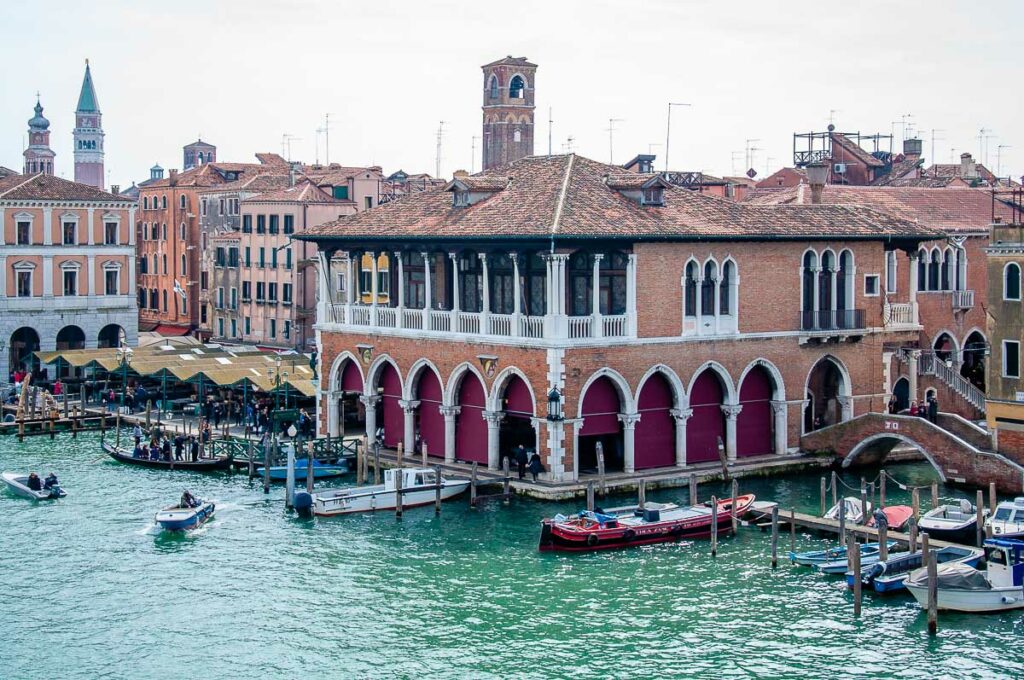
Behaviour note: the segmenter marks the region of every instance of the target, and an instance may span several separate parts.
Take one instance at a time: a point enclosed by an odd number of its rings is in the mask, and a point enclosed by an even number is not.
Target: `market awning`
[[[177,326],[165,324],[157,325],[155,330],[159,335],[175,337],[187,335],[190,331],[190,327]]]

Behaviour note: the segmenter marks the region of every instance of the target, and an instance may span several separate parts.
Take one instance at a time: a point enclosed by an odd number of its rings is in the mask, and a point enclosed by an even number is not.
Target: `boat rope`
[[[887,471],[880,472],[876,477],[870,480],[864,479],[865,491],[868,486],[873,485],[877,488],[880,484],[883,472],[887,479],[897,485],[898,488],[903,491],[926,490],[931,488],[931,484],[913,485],[899,480]],[[852,492],[860,494],[861,488],[859,485],[847,483],[842,477],[836,475],[834,479],[842,487]],[[834,483],[830,481],[825,490],[827,492],[840,489],[833,489]]]

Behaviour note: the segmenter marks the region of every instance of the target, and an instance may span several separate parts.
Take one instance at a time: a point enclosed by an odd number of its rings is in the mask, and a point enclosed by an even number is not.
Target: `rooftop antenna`
[[[731,172],[734,176],[738,174],[736,168],[736,164],[737,158],[744,155],[744,151],[731,151]]]
[[[573,153],[574,146],[575,140],[575,136],[569,135],[566,140],[566,141],[562,146],[563,151],[566,153]]]
[[[549,107],[549,116],[548,121],[549,125],[548,144],[548,155],[551,156],[552,154],[552,128],[553,124],[552,111],[551,107]]]
[[[670,133],[670,131],[672,108],[675,106],[691,107],[691,104],[687,103],[669,102],[668,107],[666,130],[665,157],[665,171],[667,172],[669,169]]]
[[[478,139],[480,139],[479,136],[473,136],[472,139],[471,165],[471,174],[475,174],[475,146]]]
[[[937,138],[936,133],[945,131],[941,129],[936,129],[932,128],[931,131],[931,154],[930,159],[933,165],[937,163],[937,159],[935,155],[935,144],[936,140],[943,140],[942,136]]]
[[[284,155],[288,161],[291,161],[291,142],[294,140],[300,140],[302,139],[288,133],[284,133],[282,136],[282,155]]]
[[[330,124],[329,119],[330,113],[325,113],[324,126],[320,129],[322,129],[325,141],[325,165],[330,165],[329,146],[329,136]]]
[[[1001,172],[1001,154],[1002,150],[1008,148],[1012,148],[1011,145],[1002,144],[997,146],[997,168],[996,177],[1000,176]]]
[[[985,154],[984,151],[985,140],[987,139],[987,133],[991,133],[991,130],[983,126],[979,130],[978,138],[979,144],[978,150],[979,158],[983,163]]]
[[[765,176],[768,176],[770,173],[770,168],[775,160],[773,157],[767,155],[765,163]]]
[[[749,164],[748,168],[752,170],[756,161],[755,158],[757,152],[764,150],[764,149],[752,145],[749,149]]]
[[[955,154],[956,150],[953,146],[950,149],[950,163],[952,164],[956,162],[955,159]]]
[[[436,166],[435,168],[436,172],[435,177],[440,178],[441,176],[441,158],[442,150],[443,128],[446,122],[443,120],[439,122],[439,126],[436,135]]]
[[[614,164],[613,155],[613,142],[614,124],[618,122],[625,122],[625,119],[609,118],[609,126],[607,130],[609,134],[609,150],[610,154],[609,161],[610,164]]]
[[[984,165],[988,166],[988,154],[990,146],[988,141],[991,139],[997,138],[997,135],[992,134],[990,135],[984,135],[984,152],[983,161]]]
[[[759,150],[751,145],[755,142],[759,142],[759,139],[745,139],[745,160],[746,168],[748,169],[752,168],[753,151]]]

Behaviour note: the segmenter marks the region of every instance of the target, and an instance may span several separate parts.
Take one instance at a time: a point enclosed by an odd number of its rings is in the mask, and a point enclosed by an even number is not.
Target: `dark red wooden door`
[[[444,417],[440,410],[442,403],[442,391],[440,383],[436,375],[430,369],[422,371],[417,388],[417,398],[420,402],[418,413],[419,432],[421,444],[427,446],[428,454],[443,457],[444,453]]]
[[[771,404],[773,385],[771,377],[764,368],[754,367],[745,377],[741,386],[739,395],[742,408],[737,420],[737,457],[771,454],[773,450],[773,418]]]
[[[403,441],[404,435],[404,415],[399,402],[402,398],[400,378],[395,368],[390,364],[385,364],[382,370],[380,378],[380,385],[383,389],[382,400],[382,422],[384,429],[384,445],[388,447],[396,447],[399,442]]]
[[[673,407],[673,396],[671,386],[666,378],[660,373],[655,373],[644,384],[638,397],[638,411],[641,416],[636,426],[634,445],[634,464],[636,469],[672,466],[675,461],[675,423],[670,411]]]
[[[718,441],[720,437],[724,444],[725,434],[724,414],[721,409],[724,392],[720,379],[712,370],[706,369],[694,382],[690,397],[690,406],[693,412],[687,423],[687,463],[718,460]]]
[[[460,460],[487,464],[487,425],[483,417],[486,402],[484,388],[476,374],[467,371],[463,378],[458,391],[458,403],[461,409],[456,425],[456,457]]]

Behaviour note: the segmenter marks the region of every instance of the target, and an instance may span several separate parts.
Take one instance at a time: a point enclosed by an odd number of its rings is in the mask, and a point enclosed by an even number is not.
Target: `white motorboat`
[[[194,505],[174,505],[166,507],[156,513],[154,521],[164,529],[171,531],[181,531],[195,529],[209,521],[214,515],[216,507],[214,502],[197,499]]]
[[[925,513],[918,522],[918,530],[922,533],[928,533],[930,538],[942,540],[965,545],[977,545],[977,519],[976,508],[967,499],[962,499],[958,505],[940,505]],[[983,516],[987,516],[988,511],[983,509]]]
[[[1024,565],[1021,561],[1021,553],[1024,548],[1024,541],[1009,539],[988,539],[984,543],[987,566],[985,571],[980,571],[961,563],[942,564],[937,567],[937,609],[973,613],[995,612],[1024,608]],[[904,584],[922,607],[927,607],[928,589],[927,566],[912,571]]]
[[[1018,497],[1011,501],[1006,501],[998,503],[995,514],[986,521],[986,527],[991,527],[993,536],[1008,538],[1024,538],[1024,497]]]
[[[401,472],[402,494],[402,504],[404,509],[434,503],[436,495],[437,478],[434,470],[430,468],[404,468],[400,470],[390,469],[384,471],[384,484],[361,487],[353,487],[328,490],[313,495],[312,502],[314,515],[327,516],[382,510],[393,510],[396,506],[396,484],[397,474]],[[448,500],[464,492],[469,487],[470,481],[447,479],[441,476],[441,500]]]
[[[8,488],[18,495],[35,500],[51,500],[66,496],[66,492],[58,485],[36,491],[28,487],[29,474],[11,472],[3,472],[0,476]]]
[[[852,524],[859,524],[863,517],[863,507],[860,499],[855,497],[845,497],[838,503],[828,510],[823,516],[825,519],[838,520],[840,516],[840,508],[845,503],[845,521]]]

